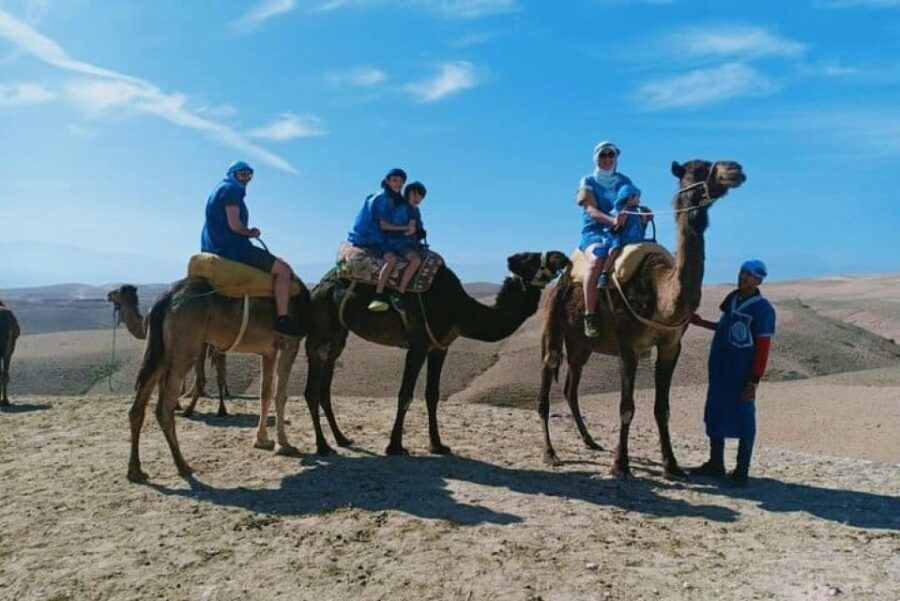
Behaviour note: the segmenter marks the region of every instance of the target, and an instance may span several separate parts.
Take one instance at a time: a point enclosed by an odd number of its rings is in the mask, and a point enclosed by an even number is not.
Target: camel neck
[[[141,339],[146,339],[146,326],[144,322],[144,318],[141,316],[139,308],[126,303],[120,306],[120,311],[121,319],[130,333],[136,338]]]
[[[695,230],[689,223],[688,213],[680,213],[677,220],[677,248],[675,264],[675,268],[671,282],[672,287],[669,319],[676,322],[683,321],[692,315],[698,308],[701,300],[705,258],[705,242],[703,232]]]
[[[539,289],[529,285],[523,287],[520,278],[507,277],[492,306],[483,305],[463,292],[458,304],[458,323],[462,337],[491,342],[501,340],[513,334],[525,320],[536,312],[540,294]]]

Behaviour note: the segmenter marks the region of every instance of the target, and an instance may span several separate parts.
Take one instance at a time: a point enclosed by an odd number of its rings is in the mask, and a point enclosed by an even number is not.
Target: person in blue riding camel
[[[228,168],[226,176],[211,193],[207,201],[205,212],[205,221],[201,236],[201,250],[221,256],[227,259],[243,263],[272,274],[274,278],[274,292],[277,314],[275,329],[278,333],[290,337],[301,337],[304,333],[300,326],[290,319],[288,311],[292,269],[285,261],[252,244],[250,238],[260,238],[260,229],[248,228],[249,212],[245,202],[246,188],[255,172],[245,161],[237,161]]]
[[[621,253],[622,249],[629,244],[644,242],[648,222],[653,219],[653,214],[649,209],[640,205],[641,192],[635,185],[627,184],[619,188],[614,207],[616,217],[624,213],[626,216],[623,224],[613,228],[609,249],[609,254],[603,263],[601,274],[598,280],[598,287],[605,287],[609,279],[609,272],[613,269],[616,260]]]
[[[602,141],[594,148],[595,171],[580,180],[576,201],[583,210],[582,238],[579,247],[588,258],[588,273],[583,284],[584,300],[585,304],[584,327],[585,336],[593,338],[599,336],[600,332],[596,316],[598,282],[611,247],[612,239],[612,229],[625,223],[628,214],[623,213],[613,216],[614,204],[620,189],[624,186],[632,184],[631,180],[617,170],[617,163],[620,151],[612,142]]]
[[[709,382],[704,417],[710,444],[709,461],[689,471],[694,475],[721,478],[725,476],[724,449],[726,438],[739,438],[736,469],[728,475],[729,482],[737,486],[746,486],[756,431],[755,406],[757,387],[765,372],[776,319],[775,309],[761,294],[759,286],[767,275],[767,269],[762,261],[753,259],[743,263],[738,276],[738,288],[726,296],[720,307],[722,315],[718,323],[705,320],[698,315],[693,316],[691,323],[715,331],[708,360]]]
[[[406,252],[402,248],[402,237],[415,235],[415,220],[409,217],[408,204],[402,193],[403,186],[407,179],[406,171],[395,167],[387,173],[381,183],[382,191],[368,196],[356,218],[348,237],[349,243],[365,250],[374,256],[384,260],[376,287],[376,296],[368,306],[369,310],[379,312],[390,309],[388,296],[383,292],[398,261],[397,251]],[[402,300],[396,293],[392,299],[395,306],[402,310]],[[416,269],[409,268],[404,274],[404,280],[408,283]],[[418,254],[412,251],[417,260],[416,268],[421,264]],[[405,285],[401,284],[400,294],[405,291]]]

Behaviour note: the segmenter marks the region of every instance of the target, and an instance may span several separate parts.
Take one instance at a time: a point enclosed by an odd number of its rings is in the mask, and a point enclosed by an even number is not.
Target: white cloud
[[[442,64],[438,75],[430,79],[405,85],[405,89],[416,96],[423,102],[433,102],[475,86],[477,82],[474,66],[470,62],[459,61]]]
[[[328,134],[321,125],[321,120],[311,115],[300,116],[289,113],[284,113],[276,120],[264,126],[252,130],[247,133],[252,137],[276,141],[284,141],[298,138],[320,136]]]
[[[727,63],[718,67],[694,70],[685,74],[661,79],[643,84],[637,91],[636,100],[652,110],[701,106],[732,98],[765,95],[775,92],[778,88],[773,82],[746,64],[740,63]]]
[[[186,106],[186,98],[182,94],[164,92],[151,82],[74,59],[58,44],[6,12],[0,9],[0,36],[37,59],[65,70],[93,77],[93,80],[72,83],[67,89],[75,102],[96,113],[115,107],[125,108],[141,113],[155,115],[173,124],[200,132],[208,138],[254,157],[276,168],[294,173],[293,167],[281,157],[253,143],[231,128],[211,120]]]
[[[371,87],[385,82],[388,78],[387,73],[380,69],[369,67],[361,67],[346,71],[329,74],[328,79],[333,85],[346,85],[356,87]]]
[[[807,47],[803,44],[778,35],[760,27],[735,26],[725,25],[685,28],[670,35],[665,42],[668,52],[677,59],[689,60],[713,58],[738,59],[749,59],[767,56],[797,56],[802,54]]]
[[[248,32],[258,27],[265,21],[273,17],[293,11],[296,5],[296,0],[261,0],[246,13],[232,23],[232,28],[239,32]]]
[[[318,4],[315,10],[322,11],[329,11],[351,6],[365,7],[372,6],[392,6],[397,7],[410,6],[419,8],[438,15],[450,18],[470,19],[513,12],[518,9],[518,0],[324,0]]]
[[[11,84],[0,84],[0,108],[7,108],[24,106],[42,103],[55,98],[55,94],[42,85],[33,83],[15,83]]]
[[[846,65],[835,60],[824,60],[798,66],[799,72],[806,75],[830,77],[841,77],[854,76],[864,74],[862,69],[855,67]]]

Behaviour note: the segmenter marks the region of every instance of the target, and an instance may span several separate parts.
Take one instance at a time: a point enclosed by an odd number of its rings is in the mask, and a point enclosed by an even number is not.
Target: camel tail
[[[545,317],[542,340],[542,353],[543,361],[552,369],[554,381],[558,381],[559,369],[563,359],[563,333],[565,317],[565,302],[571,287],[571,280],[569,276],[569,268],[567,268],[553,288],[549,292]]]
[[[147,338],[143,357],[135,384],[135,390],[139,390],[152,376],[160,366],[164,353],[163,324],[167,313],[172,303],[175,291],[173,287],[158,298],[151,309],[148,317]]]

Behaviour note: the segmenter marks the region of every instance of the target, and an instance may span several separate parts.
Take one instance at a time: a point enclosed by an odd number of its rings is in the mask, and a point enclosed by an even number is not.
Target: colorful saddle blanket
[[[202,277],[209,281],[219,294],[230,297],[274,297],[274,277],[270,274],[245,264],[229,260],[215,254],[202,252],[192,256],[189,261],[188,268],[188,277]],[[299,294],[301,290],[298,280],[291,283],[291,296]]]
[[[372,255],[365,250],[345,242],[339,248],[337,256],[336,277],[343,279],[354,280],[361,283],[376,285],[384,261]],[[436,274],[445,263],[439,254],[427,249],[423,253],[423,262],[417,273],[411,281],[408,291],[417,293],[424,292],[430,288]],[[398,261],[388,283],[388,287],[393,288],[397,287],[404,271],[408,266],[408,262],[401,257]]]
[[[635,273],[645,258],[651,254],[657,254],[664,258],[670,265],[674,266],[674,258],[666,248],[653,242],[645,242],[626,245],[617,259],[611,273],[620,284],[624,285]],[[570,275],[573,282],[583,283],[588,273],[588,259],[582,251],[576,248],[570,257],[572,263]]]

